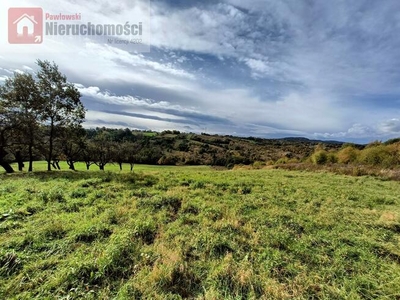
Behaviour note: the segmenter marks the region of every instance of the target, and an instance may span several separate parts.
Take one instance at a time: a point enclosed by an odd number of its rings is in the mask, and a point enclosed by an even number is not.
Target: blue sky
[[[151,51],[147,53],[136,53],[127,48],[120,48],[97,40],[48,40],[39,47],[9,47],[4,29],[0,32],[2,37],[0,55],[0,82],[14,71],[33,72],[36,58],[54,60],[71,81],[75,83],[83,95],[83,100],[88,109],[86,126],[123,127],[158,130],[175,129],[186,131],[249,136],[272,137],[301,136],[312,138],[362,142],[400,137],[400,2],[396,0],[375,1],[357,0],[339,1],[279,0],[171,1],[153,0],[151,4]],[[50,0],[21,1],[18,6],[42,7],[46,11],[57,13],[80,12],[84,19],[124,22],[131,17],[134,9],[132,1],[126,0],[111,4],[106,0],[82,2],[72,0],[59,0],[56,8]],[[6,19],[8,6],[1,3],[1,20]]]

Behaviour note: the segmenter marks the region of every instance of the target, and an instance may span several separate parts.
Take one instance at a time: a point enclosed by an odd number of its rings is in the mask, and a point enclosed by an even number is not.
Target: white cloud
[[[367,125],[358,123],[353,124],[348,130],[340,132],[330,133],[316,133],[313,135],[317,138],[338,139],[363,139],[367,141],[380,140],[386,140],[394,137],[398,137],[400,133],[400,119],[392,119],[390,120],[383,121],[371,125]]]
[[[75,40],[50,39],[37,48],[2,44],[1,81],[16,70],[33,71],[35,58],[54,60],[72,81],[82,83],[79,87],[83,95],[105,104],[126,105],[149,114],[156,109],[187,113],[206,115],[229,120],[230,124],[209,124],[210,130],[217,132],[245,132],[261,134],[272,133],[314,135],[338,138],[350,138],[397,134],[399,110],[383,104],[386,98],[400,94],[399,75],[400,60],[398,56],[400,23],[396,13],[400,7],[397,1],[364,5],[364,1],[320,2],[310,5],[308,1],[241,0],[227,0],[222,3],[207,2],[197,7],[188,2],[183,8],[155,0],[152,4],[152,34],[153,53],[139,54],[89,39]],[[55,13],[66,11],[81,12],[84,17],[94,22],[119,22],[131,19],[132,5],[128,0],[112,3],[104,0],[82,2],[63,0],[55,4],[47,0],[39,0],[35,3],[28,0],[23,5],[41,6]],[[7,20],[7,5],[4,1],[0,6],[0,20]],[[150,119],[143,126],[154,123],[157,128],[165,126]],[[6,35],[5,26],[0,26],[0,34]],[[170,117],[169,111],[163,117]]]
[[[178,105],[174,105],[166,101],[155,101],[150,99],[146,99],[135,97],[130,95],[118,96],[114,95],[109,92],[105,91],[101,91],[99,87],[89,87],[87,88],[80,84],[76,84],[79,91],[83,96],[90,97],[108,104],[112,104],[130,106],[135,107],[135,106],[148,108],[159,109],[173,109],[178,111],[193,112],[190,108],[184,108]]]
[[[126,107],[139,108],[143,108],[148,110],[169,111],[173,110],[168,114],[186,114],[189,123],[191,114],[196,114],[200,116],[207,116],[224,119],[226,124],[210,124],[213,130],[218,130],[217,126],[234,126],[246,128],[249,127],[253,128],[258,125],[258,133],[263,127],[265,130],[264,134],[273,133],[272,127],[279,128],[280,131],[299,132],[306,134],[306,132],[316,127],[331,130],[338,127],[341,121],[340,109],[333,106],[322,98],[316,104],[311,97],[319,97],[316,95],[308,95],[308,98],[303,98],[296,94],[292,94],[280,101],[274,102],[263,102],[257,97],[251,95],[247,90],[241,89],[230,89],[214,91],[210,91],[204,90],[200,87],[193,86],[187,93],[194,100],[184,105],[179,105],[171,103],[167,101],[157,101],[150,99],[144,99],[128,95],[120,96],[113,95],[108,92],[102,90],[98,87],[85,87],[81,85],[77,85],[80,92],[85,96],[104,103],[119,105]],[[323,119],[319,117],[325,115]],[[196,106],[192,105],[194,102]]]
[[[379,131],[385,134],[400,134],[400,119],[395,118],[384,122],[383,122],[380,124],[378,126]]]
[[[191,79],[195,79],[194,75],[189,73],[184,70],[176,68],[170,63],[161,64],[161,63],[149,60],[145,58],[143,54],[134,54],[127,52],[129,51],[119,49],[108,45],[101,45],[92,43],[87,45],[90,54],[95,55],[95,54],[107,60],[125,64],[132,68],[138,69],[138,68],[151,70],[164,73],[167,75],[169,75]]]
[[[0,70],[10,75],[13,75],[14,73],[14,71],[9,69],[7,69],[0,67]]]
[[[24,64],[23,69],[31,72],[34,71],[31,67],[25,65]]]
[[[108,124],[106,126],[110,128],[116,128],[127,127],[133,129],[140,129],[160,131],[174,129],[185,131],[185,125],[178,123],[148,119],[136,117],[126,116],[103,112],[97,111],[89,111],[86,115],[86,120],[83,126],[87,128],[100,127],[104,126],[104,124]]]
[[[245,59],[245,62],[248,67],[252,70],[252,76],[255,78],[263,77],[271,75],[272,71],[272,69],[267,62],[260,60],[253,59],[251,58],[247,58],[249,59]]]

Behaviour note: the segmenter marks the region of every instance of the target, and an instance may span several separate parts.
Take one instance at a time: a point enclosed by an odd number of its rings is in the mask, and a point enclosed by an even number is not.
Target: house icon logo
[[[43,10],[40,8],[10,8],[8,12],[8,40],[10,44],[41,44],[43,39]]]

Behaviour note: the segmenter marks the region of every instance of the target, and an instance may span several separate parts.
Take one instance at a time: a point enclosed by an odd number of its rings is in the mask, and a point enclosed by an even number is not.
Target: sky
[[[36,58],[54,61],[71,82],[75,83],[82,95],[82,100],[87,109],[85,127],[98,127],[125,128],[160,131],[174,129],[189,132],[272,138],[300,136],[315,139],[336,140],[367,143],[376,140],[385,140],[400,136],[400,0],[339,0],[335,1],[317,0],[228,0],[221,1],[153,0],[94,1],[62,0],[56,2],[48,0],[21,0],[9,4],[4,0],[0,5],[0,84],[15,72],[36,72]],[[11,7],[42,7],[45,13],[81,13],[83,22],[116,23],[142,21],[150,44],[150,52],[141,52],[133,47],[107,43],[106,39],[86,37],[44,37],[42,45],[9,45],[7,37],[7,11]]]

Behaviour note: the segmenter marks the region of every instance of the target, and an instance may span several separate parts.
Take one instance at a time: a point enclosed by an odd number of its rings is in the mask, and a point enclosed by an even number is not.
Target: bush
[[[396,139],[391,139],[385,142],[384,144],[386,145],[390,145],[398,143],[400,143],[400,138],[394,138]]]
[[[397,166],[400,165],[400,143],[393,143],[395,144],[390,144],[390,145],[386,147],[388,151],[392,158],[392,163]]]
[[[276,164],[287,164],[289,159],[285,157],[283,158],[281,158],[276,161]]]
[[[165,155],[159,159],[157,163],[160,165],[177,165],[181,159],[177,156],[172,154],[168,155]]]
[[[311,159],[314,164],[321,165],[326,164],[328,161],[328,153],[324,150],[318,150],[312,155]]]
[[[381,145],[373,147],[369,147],[363,150],[361,154],[361,162],[369,165],[376,166],[390,167],[396,164],[395,159],[395,157],[390,154],[387,147]]]
[[[333,164],[338,162],[338,159],[336,154],[332,152],[331,152],[327,154],[327,161],[328,163],[332,163]]]
[[[348,147],[341,149],[337,154],[337,158],[339,163],[346,164],[354,163],[359,159],[360,151],[360,150],[353,148],[355,147],[349,146]]]

